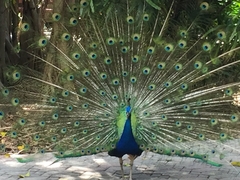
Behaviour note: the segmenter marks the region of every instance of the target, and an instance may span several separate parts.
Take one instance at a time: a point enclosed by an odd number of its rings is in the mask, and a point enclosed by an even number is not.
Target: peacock
[[[218,166],[225,162],[225,156],[238,150],[228,145],[229,140],[240,139],[239,87],[240,83],[239,74],[239,39],[238,28],[233,19],[226,19],[222,16],[233,3],[228,1],[202,0],[108,0],[99,1],[95,0],[76,0],[70,1],[54,0],[48,20],[43,19],[45,31],[35,33],[26,43],[31,42],[28,50],[19,50],[35,60],[34,66],[20,65],[10,65],[4,70],[3,79],[0,85],[0,134],[1,140],[0,149],[2,153],[22,152],[28,154],[38,154],[43,155],[47,152],[54,152],[55,156],[59,158],[74,157],[106,152],[111,156],[119,158],[123,178],[123,155],[128,154],[130,161],[130,179],[132,179],[132,168],[134,160],[144,152],[149,151],[165,155],[195,158],[212,165]],[[18,28],[19,34],[23,35],[34,31],[28,18],[21,22]]]

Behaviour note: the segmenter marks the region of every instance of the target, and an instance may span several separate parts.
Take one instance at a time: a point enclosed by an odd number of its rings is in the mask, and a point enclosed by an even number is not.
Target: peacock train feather
[[[240,135],[240,117],[238,105],[236,101],[240,83],[238,70],[240,61],[237,33],[223,20],[219,19],[219,15],[224,9],[225,2],[220,3],[216,1],[197,1],[157,0],[108,0],[102,1],[86,0],[74,3],[66,1],[54,1],[54,6],[48,31],[51,31],[51,36],[37,34],[32,40],[31,48],[39,48],[44,55],[41,57],[29,51],[25,52],[34,58],[38,64],[38,70],[24,66],[11,67],[4,73],[5,83],[1,85],[0,106],[1,151],[6,152],[10,149],[13,153],[21,146],[24,153],[44,153],[50,151],[55,152],[57,157],[68,157],[88,155],[106,151],[110,154],[121,158],[125,154],[133,155],[132,161],[144,151],[150,151],[161,154],[197,158],[214,165],[220,165],[211,160],[224,160],[226,153],[230,153],[235,149],[225,143],[232,139],[238,139]],[[32,30],[28,22],[23,22],[20,29],[22,34]]]

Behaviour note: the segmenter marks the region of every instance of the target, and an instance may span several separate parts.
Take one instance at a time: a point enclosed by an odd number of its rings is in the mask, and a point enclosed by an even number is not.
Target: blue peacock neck
[[[122,154],[127,154],[138,155],[142,153],[142,151],[143,150],[139,149],[139,145],[137,144],[133,135],[131,123],[131,108],[132,107],[128,106],[126,108],[127,118],[124,127],[123,132],[116,146],[117,151],[121,153]]]

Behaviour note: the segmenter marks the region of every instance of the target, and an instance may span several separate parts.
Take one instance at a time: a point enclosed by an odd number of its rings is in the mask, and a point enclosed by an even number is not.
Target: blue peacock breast
[[[139,149],[139,145],[136,142],[133,135],[131,125],[131,117],[129,116],[125,123],[123,132],[116,146],[116,150],[117,149],[119,153],[124,154],[140,155],[143,152],[141,151],[143,150]]]

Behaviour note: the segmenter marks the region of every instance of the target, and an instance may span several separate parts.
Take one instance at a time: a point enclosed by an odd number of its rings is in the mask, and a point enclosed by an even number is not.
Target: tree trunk
[[[21,48],[20,55],[20,60],[19,64],[22,65],[30,67],[32,69],[36,68],[34,66],[34,64],[33,57],[26,52],[31,52],[31,53],[36,55],[39,56],[41,55],[41,52],[32,45],[35,43],[37,43],[33,41],[42,35],[42,28],[40,24],[40,21],[41,17],[39,17],[39,14],[37,5],[38,1],[36,0],[32,0],[30,1],[23,1],[23,23],[28,23],[30,26],[31,30],[20,34],[20,50]]]
[[[4,85],[4,76],[3,78],[4,74],[3,75],[4,71],[5,67],[6,69],[5,54],[5,41],[6,31],[5,33],[6,27],[6,22],[5,18],[6,16],[6,12],[7,10],[5,5],[5,1],[1,0],[0,3],[0,80]]]

